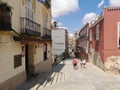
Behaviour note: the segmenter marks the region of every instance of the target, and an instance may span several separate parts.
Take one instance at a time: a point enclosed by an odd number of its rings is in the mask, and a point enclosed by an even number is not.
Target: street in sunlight
[[[89,0],[0,0],[0,90],[120,90],[120,0],[94,0],[94,2],[90,2]]]
[[[66,59],[64,65],[62,62],[59,64],[53,67],[52,72],[48,73],[42,75],[40,74],[35,78],[30,81],[27,82],[23,84],[15,90],[120,90],[120,76],[118,75],[112,74],[105,72],[94,65],[90,63],[87,63],[87,67],[82,69],[78,63],[78,70],[74,70],[72,64],[72,59]]]

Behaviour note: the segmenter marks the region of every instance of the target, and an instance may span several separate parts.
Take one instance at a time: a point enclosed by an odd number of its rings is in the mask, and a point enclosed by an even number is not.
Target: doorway
[[[44,44],[44,60],[47,60],[47,44]]]
[[[29,68],[28,55],[28,45],[25,45],[25,66],[27,77],[29,72]]]
[[[34,45],[25,45],[25,66],[26,64],[25,69],[26,69],[26,73],[28,77],[34,74]]]

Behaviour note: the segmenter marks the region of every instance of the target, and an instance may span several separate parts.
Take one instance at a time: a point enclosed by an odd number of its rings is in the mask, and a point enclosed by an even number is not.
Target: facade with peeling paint
[[[41,2],[37,0],[1,0],[0,4],[7,3],[8,6],[12,7],[11,9],[12,13],[10,15],[9,13],[2,15],[4,14],[0,12],[0,59],[0,90],[12,90],[14,89],[22,83],[28,78],[35,75],[40,72],[48,72],[52,69],[51,58],[52,53],[51,50],[51,1],[49,0],[45,0],[42,2]]]
[[[116,73],[120,73],[120,17],[119,19],[120,15],[120,7],[105,7],[103,11],[103,15],[101,16],[95,21],[94,22],[90,27],[89,30],[89,40],[88,38],[89,44],[89,49],[88,49],[90,61],[101,68],[107,71],[110,71]]]

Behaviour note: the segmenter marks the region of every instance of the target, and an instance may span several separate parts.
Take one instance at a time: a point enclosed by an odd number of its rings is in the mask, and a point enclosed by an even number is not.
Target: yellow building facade
[[[27,78],[36,74],[40,72],[48,72],[52,69],[51,52],[51,1],[49,0],[42,1],[38,0],[1,0],[0,4],[8,3],[6,4],[11,7],[12,7],[11,12],[12,10],[12,14],[7,14],[1,11],[0,12],[0,59],[0,90],[9,90],[14,89],[26,80],[26,78]]]

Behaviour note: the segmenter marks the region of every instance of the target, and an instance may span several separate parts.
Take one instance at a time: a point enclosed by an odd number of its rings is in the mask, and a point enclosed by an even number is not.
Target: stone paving
[[[103,71],[94,65],[89,63],[87,63],[87,68],[80,68],[80,65],[78,64],[79,67],[78,70],[74,70],[72,64],[72,59],[67,59],[65,62],[65,64],[61,63],[53,68],[52,72],[48,73],[41,73],[35,78],[27,82],[26,82],[15,90],[120,90],[120,75],[118,75],[107,73]]]

